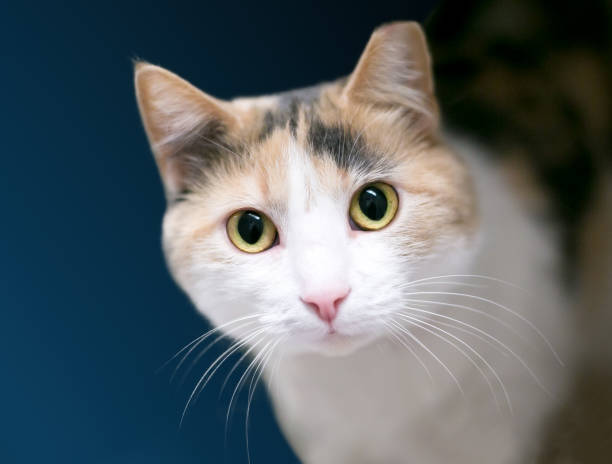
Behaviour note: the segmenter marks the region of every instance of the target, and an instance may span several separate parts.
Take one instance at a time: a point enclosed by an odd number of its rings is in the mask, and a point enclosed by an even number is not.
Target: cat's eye
[[[239,249],[248,253],[259,253],[271,247],[275,243],[277,236],[277,232],[276,228],[270,219],[262,213],[252,210],[242,210],[233,214],[227,221],[227,234],[232,243]]]
[[[373,231],[381,229],[389,224],[396,214],[398,207],[398,197],[394,188],[388,184],[381,182],[377,182],[366,185],[356,192],[352,199],[349,211],[350,217],[357,227],[363,230]]]

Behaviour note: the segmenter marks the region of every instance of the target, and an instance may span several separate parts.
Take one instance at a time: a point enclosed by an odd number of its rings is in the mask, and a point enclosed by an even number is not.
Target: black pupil
[[[264,222],[261,216],[255,212],[247,211],[239,219],[237,227],[239,233],[243,240],[249,244],[255,244],[260,239],[264,229]]]
[[[362,191],[359,197],[359,205],[362,211],[369,219],[377,221],[383,218],[387,210],[388,203],[386,197],[382,191],[374,186],[370,186]]]

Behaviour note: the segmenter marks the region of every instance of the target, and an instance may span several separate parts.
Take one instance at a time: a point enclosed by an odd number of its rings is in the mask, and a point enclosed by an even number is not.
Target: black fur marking
[[[183,201],[194,185],[204,184],[207,176],[211,173],[235,163],[241,158],[240,148],[231,143],[224,125],[219,121],[208,121],[205,125],[169,145],[171,152],[169,162],[174,172],[180,176],[181,182],[181,189],[180,194],[170,200],[174,202]]]
[[[262,130],[259,136],[260,140],[262,140],[268,137],[278,125],[275,119],[273,111],[267,111],[265,114],[263,119]]]
[[[288,121],[290,132],[294,137],[296,136],[299,114],[299,102],[295,99],[291,101],[289,107],[289,119]]]
[[[287,102],[297,101],[306,105],[311,105],[320,98],[321,90],[321,86],[311,86],[304,88],[278,93],[277,96],[280,100],[280,108],[289,106]]]
[[[318,99],[320,95],[320,86],[315,86],[281,93],[277,95],[278,101],[278,107],[274,110],[267,111],[264,117],[263,126],[260,136],[260,140],[267,138],[275,129],[288,127],[292,135],[296,136],[300,110],[307,111]]]
[[[178,193],[176,197],[171,200],[175,203],[178,203],[186,201],[188,196],[193,192],[189,189],[184,188]]]
[[[375,156],[368,148],[363,140],[361,136],[355,136],[351,130],[340,125],[328,126],[324,124],[317,118],[313,118],[311,122],[308,134],[308,142],[315,156],[330,156],[337,165],[343,169],[356,169],[371,170],[381,162],[380,158]]]
[[[292,100],[287,108],[280,109],[280,108],[275,111],[268,111],[264,116],[263,127],[259,136],[260,140],[267,138],[275,129],[279,128],[283,129],[288,126],[293,136],[296,134],[299,114],[299,102],[296,100]]]

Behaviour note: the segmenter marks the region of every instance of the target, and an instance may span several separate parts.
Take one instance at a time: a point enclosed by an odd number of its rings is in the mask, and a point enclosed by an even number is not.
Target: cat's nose
[[[347,297],[350,292],[350,288],[346,287],[338,287],[331,289],[327,289],[307,294],[302,296],[301,300],[314,311],[317,316],[326,323],[331,324],[337,315],[341,304]]]

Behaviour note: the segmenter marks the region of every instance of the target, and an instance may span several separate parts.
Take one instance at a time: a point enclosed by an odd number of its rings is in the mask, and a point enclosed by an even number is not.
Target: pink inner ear
[[[311,308],[320,319],[330,325],[337,316],[341,303],[346,299],[350,292],[350,288],[342,286],[337,286],[306,294],[300,298],[305,303]]]

